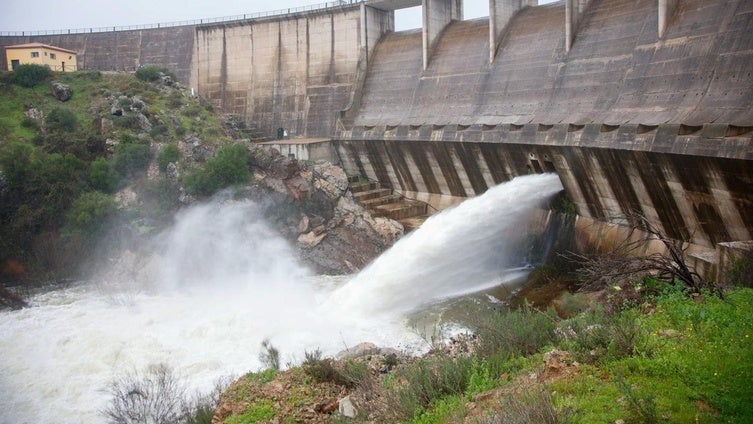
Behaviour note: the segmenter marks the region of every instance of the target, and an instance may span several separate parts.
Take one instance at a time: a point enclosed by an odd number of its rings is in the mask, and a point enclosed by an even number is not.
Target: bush
[[[52,76],[52,70],[47,66],[32,64],[21,64],[13,71],[12,82],[15,84],[29,88],[36,86]]]
[[[410,366],[397,371],[395,377],[386,383],[385,397],[392,420],[399,421],[408,419],[422,412],[437,400],[447,396],[462,395],[466,393],[476,365],[474,358],[466,358],[436,357],[417,361]]]
[[[523,305],[520,309],[503,313],[493,313],[484,315],[482,321],[476,325],[478,329],[477,333],[480,339],[479,352],[487,354],[499,354],[503,352],[510,356],[529,355],[537,352],[555,339],[556,313],[552,310],[545,312],[538,312],[527,305]]]
[[[162,75],[172,76],[171,72],[167,68],[154,65],[144,65],[139,68],[135,73],[136,78],[142,81],[152,82],[159,80]]]
[[[45,120],[46,128],[50,131],[74,132],[77,128],[78,124],[76,115],[70,110],[63,108],[58,108],[56,107],[48,114]]]
[[[89,181],[92,188],[107,193],[113,193],[117,188],[120,180],[120,176],[111,165],[103,156],[91,162],[89,170]]]
[[[322,358],[321,350],[317,349],[311,352],[306,351],[303,366],[304,372],[311,377],[317,382],[323,383],[328,382],[351,388],[358,386],[362,382],[369,378],[368,368],[366,363],[353,361],[348,361],[338,367],[331,358]]]
[[[183,181],[186,189],[190,194],[210,195],[223,188],[236,184],[247,182],[251,175],[249,168],[250,162],[250,156],[248,151],[244,145],[240,144],[236,144],[219,149],[216,156],[205,163],[204,168],[186,176]]]
[[[38,120],[31,118],[27,116],[22,119],[21,124],[22,127],[37,131],[40,129],[40,125]]]
[[[180,151],[176,143],[171,143],[164,146],[158,155],[157,161],[160,171],[165,172],[169,164],[177,162],[180,158]]]
[[[112,196],[98,192],[88,192],[80,195],[73,203],[67,215],[67,223],[63,230],[64,234],[70,237],[79,237],[85,240],[93,241],[104,233],[107,227],[108,222],[115,214],[117,210],[115,201]]]
[[[115,154],[113,158],[113,166],[115,170],[123,176],[134,177],[136,173],[146,168],[151,157],[151,153],[150,146],[146,144],[135,143],[131,142],[122,142],[115,147]]]

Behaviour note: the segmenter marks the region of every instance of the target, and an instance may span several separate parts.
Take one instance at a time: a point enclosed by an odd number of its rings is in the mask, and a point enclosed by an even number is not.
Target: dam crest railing
[[[166,28],[184,26],[191,26],[209,24],[250,20],[298,13],[319,10],[321,10],[361,3],[364,0],[339,0],[322,3],[254,13],[221,17],[179,21],[170,22],[138,25],[105,27],[52,30],[26,31],[0,31],[0,36],[34,36],[79,34],[154,29]]]

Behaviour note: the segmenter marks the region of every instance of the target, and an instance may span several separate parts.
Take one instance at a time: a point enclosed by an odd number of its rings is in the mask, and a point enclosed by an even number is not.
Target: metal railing
[[[329,2],[283,9],[239,15],[191,20],[139,25],[72,29],[52,30],[30,31],[14,31],[6,32],[0,31],[0,36],[31,36],[58,35],[94,33],[166,28],[182,26],[192,26],[228,22],[250,20],[297,13],[334,8],[360,3],[365,0],[338,0]]]

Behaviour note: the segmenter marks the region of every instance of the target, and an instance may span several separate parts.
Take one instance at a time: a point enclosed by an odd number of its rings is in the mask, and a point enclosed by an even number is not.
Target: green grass
[[[274,406],[272,401],[262,401],[251,405],[247,411],[239,415],[233,415],[224,422],[227,424],[249,424],[261,422],[274,418],[275,414]]]

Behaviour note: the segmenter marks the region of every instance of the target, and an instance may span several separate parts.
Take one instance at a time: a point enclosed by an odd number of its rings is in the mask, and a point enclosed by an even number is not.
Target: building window
[[[69,56],[69,60],[72,59],[72,56]]]
[[[48,56],[48,52],[44,52],[44,55],[47,56]]]
[[[32,58],[36,58],[39,57],[39,52],[31,52],[31,56]]]
[[[50,58],[52,59],[56,59],[56,54],[54,53],[50,53]]]

